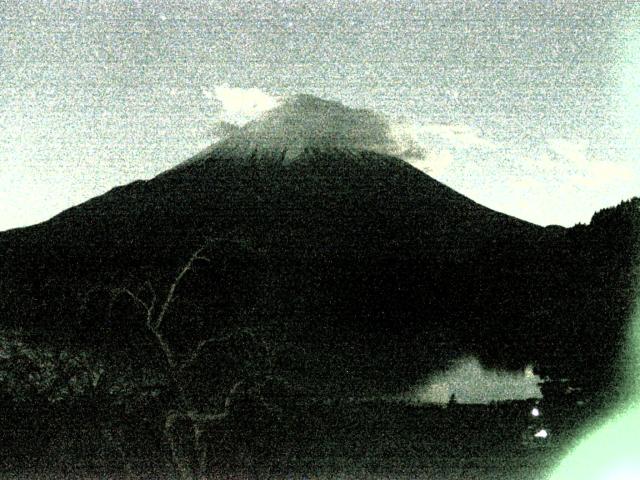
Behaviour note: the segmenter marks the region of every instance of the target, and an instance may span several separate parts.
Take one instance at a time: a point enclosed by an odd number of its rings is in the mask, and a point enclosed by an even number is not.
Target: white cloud
[[[556,138],[545,141],[528,152],[513,146],[507,150],[503,149],[491,156],[473,159],[470,154],[465,163],[457,162],[454,168],[450,168],[445,182],[482,204],[497,210],[540,225],[557,224],[569,227],[579,222],[588,223],[595,211],[611,206],[640,193],[640,164],[608,157],[605,152],[592,149],[587,141]]]
[[[435,177],[440,177],[446,172],[454,160],[454,156],[450,148],[432,140],[429,136],[424,134],[425,126],[416,123],[404,122],[393,122],[389,121],[385,128],[388,129],[387,139],[384,144],[372,149],[401,158],[417,168]]]
[[[414,166],[447,183],[453,180],[454,184],[464,176],[466,167],[481,158],[485,158],[488,150],[494,151],[498,149],[504,149],[503,145],[487,137],[478,129],[470,125],[456,124],[413,123],[397,125],[392,131],[396,132],[396,137],[401,145],[407,142],[403,138],[409,138],[412,145],[419,146],[422,155],[414,155],[410,157],[400,155]]]
[[[574,140],[569,140],[562,138],[554,138],[547,141],[549,149],[557,155],[575,164],[580,164],[586,162],[587,154],[588,143],[581,140],[576,141]]]
[[[272,97],[257,89],[241,89],[218,86],[214,91],[204,93],[223,104],[220,125],[214,128],[208,138],[224,139],[237,133],[238,138],[251,139],[251,145],[258,145],[267,150],[276,151],[286,146],[288,160],[308,145],[324,145],[374,151],[383,154],[396,156],[433,175],[442,174],[452,161],[453,156],[450,150],[434,143],[424,136],[419,136],[423,127],[407,122],[392,122],[385,116],[371,110],[351,108],[335,101],[327,101],[308,95],[298,95],[281,98]],[[260,114],[261,121],[237,127]]]
[[[221,120],[238,125],[242,125],[256,118],[263,113],[276,107],[279,103],[278,97],[269,94],[257,88],[246,88],[231,87],[224,85],[214,86],[213,91],[203,88],[202,92],[205,98],[219,102],[222,107]]]
[[[637,186],[640,182],[638,166],[627,161],[613,160],[599,156],[589,151],[589,143],[583,140],[571,140],[556,138],[547,141],[547,146],[552,155],[542,154],[538,164],[544,169],[544,173],[557,183],[563,184],[563,189],[576,195],[582,192],[597,194],[605,192],[609,194],[616,191],[621,191],[620,187],[633,187],[624,189],[623,195],[639,194]]]
[[[430,175],[437,178],[443,175],[448,169],[452,163],[454,158],[452,152],[446,148],[444,149],[428,151],[423,158],[414,159],[408,160],[412,165],[417,168],[424,171]]]
[[[219,141],[249,122],[277,108],[272,119],[262,118],[268,131],[261,131],[260,135],[264,141],[280,144],[287,142],[296,143],[296,138],[300,137],[302,142],[308,141],[311,136],[336,145],[376,151],[380,153],[396,156],[435,177],[442,177],[453,162],[455,148],[492,148],[496,145],[492,141],[481,137],[479,130],[463,125],[448,125],[422,124],[406,121],[394,121],[372,110],[350,108],[338,102],[321,100],[309,95],[298,95],[290,97],[273,96],[257,88],[241,88],[219,85],[210,90],[203,87],[202,94],[208,99],[221,105],[221,109],[218,118],[220,125],[215,125],[205,134],[208,141]],[[290,147],[290,153],[296,150]]]
[[[415,125],[408,123],[389,123],[386,127],[388,131],[387,153],[395,155],[409,162],[418,161],[425,161],[428,154],[428,145],[418,140],[417,129]]]
[[[399,149],[398,155],[419,169],[438,179],[444,180],[451,173],[451,169],[455,161],[467,156],[468,152],[475,153],[500,148],[499,144],[483,136],[479,130],[471,126],[463,125],[404,123],[398,123],[391,126],[392,136]],[[458,151],[463,149],[466,153]]]
[[[435,403],[447,403],[451,395],[455,395],[456,400],[460,403],[488,403],[492,401],[500,401],[518,399],[541,398],[541,392],[538,383],[542,380],[534,374],[529,366],[524,372],[509,372],[485,369],[476,358],[470,357],[458,361],[450,370],[435,376],[429,381],[415,390],[412,400],[420,402]]]
[[[494,149],[498,147],[497,143],[483,136],[481,132],[476,128],[466,125],[436,124],[428,124],[421,127],[421,132],[425,134],[435,136],[445,140],[455,147],[468,149],[471,148]]]

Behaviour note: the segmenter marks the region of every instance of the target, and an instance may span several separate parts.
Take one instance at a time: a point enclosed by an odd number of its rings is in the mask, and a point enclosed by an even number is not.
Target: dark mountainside
[[[41,225],[0,233],[0,318],[6,328],[23,328],[35,338],[86,346],[104,352],[125,352],[126,361],[162,369],[162,359],[144,326],[142,311],[124,297],[113,300],[112,289],[125,286],[147,299],[146,280],[162,295],[193,252],[208,241],[209,263],[197,263],[181,285],[165,325],[168,337],[188,354],[201,338],[231,338],[240,327],[250,327],[269,348],[270,368],[313,395],[365,395],[406,390],[462,354],[474,354],[488,366],[515,369],[534,363],[542,376],[571,379],[593,393],[607,393],[614,380],[633,293],[633,267],[639,231],[640,200],[636,199],[595,214],[590,225],[543,228],[482,207],[397,158],[325,140],[313,142],[313,132],[300,133],[295,125],[286,125],[282,135],[298,135],[296,142],[283,140],[270,123],[296,102],[287,103],[188,162],[151,180],[125,185],[66,211]],[[195,369],[211,381],[234,374],[239,358],[252,355],[253,346],[230,340],[224,356],[219,348],[207,351]],[[331,108],[318,99],[316,108]]]

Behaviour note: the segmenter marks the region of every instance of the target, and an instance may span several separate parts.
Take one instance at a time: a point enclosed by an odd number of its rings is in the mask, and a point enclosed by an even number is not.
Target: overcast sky
[[[381,112],[429,153],[415,164],[480,203],[540,224],[588,222],[594,211],[640,193],[640,12],[631,1],[518,2],[406,1],[334,2],[142,1],[34,1],[0,0],[0,230],[38,222],[120,184],[153,176],[192,155],[215,139],[218,119],[241,123],[270,107],[283,95],[306,93]]]

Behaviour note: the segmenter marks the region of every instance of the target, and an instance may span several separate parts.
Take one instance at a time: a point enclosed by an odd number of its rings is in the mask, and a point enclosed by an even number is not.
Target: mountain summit
[[[302,94],[283,98],[277,107],[264,113],[258,118],[241,127],[225,129],[227,134],[218,142],[185,163],[190,164],[200,161],[214,154],[220,157],[249,160],[260,163],[288,165],[298,160],[308,151],[372,151],[383,154],[398,155],[402,150],[399,140],[394,136],[387,120],[381,115],[367,109],[353,109],[345,106],[338,102],[325,100],[310,95]]]

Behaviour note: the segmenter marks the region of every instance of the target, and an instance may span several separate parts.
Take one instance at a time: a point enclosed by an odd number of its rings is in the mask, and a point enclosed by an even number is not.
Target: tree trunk
[[[206,480],[208,465],[208,445],[206,439],[201,438],[204,432],[204,430],[200,424],[196,422],[193,426],[194,432],[194,447],[197,465],[197,471],[196,473],[198,480]]]
[[[229,413],[225,412],[214,414],[200,413],[196,411],[188,411],[184,412],[172,411],[167,414],[165,425],[165,435],[171,449],[172,461],[180,480],[206,480],[208,471],[208,456],[209,450],[205,434],[207,426],[218,424],[226,418]],[[179,420],[187,421],[191,438],[186,439],[176,431],[176,422]]]
[[[192,464],[189,460],[188,455],[185,455],[184,448],[183,449],[184,443],[175,430],[176,426],[175,424],[178,419],[184,417],[176,412],[173,411],[168,413],[166,418],[164,432],[170,447],[172,459],[172,463],[180,480],[196,480],[197,478]]]

